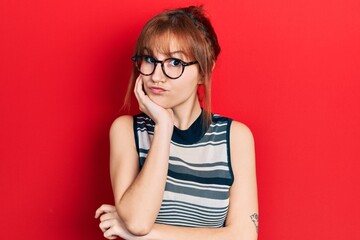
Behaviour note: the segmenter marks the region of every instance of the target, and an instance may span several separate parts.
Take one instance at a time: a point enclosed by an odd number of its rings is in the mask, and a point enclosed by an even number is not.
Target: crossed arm
[[[209,240],[215,239],[228,240],[253,240],[257,239],[257,229],[258,211],[254,145],[252,134],[246,126],[238,122],[233,121],[230,131],[230,144],[231,162],[234,175],[234,182],[230,189],[230,199],[228,213],[224,228],[196,228],[180,227],[154,223],[161,206],[166,180],[171,136],[173,127],[173,114],[172,110],[165,109],[153,104],[149,98],[142,92],[142,82],[138,79],[135,86],[135,94],[138,100],[140,109],[152,118],[156,124],[149,152],[145,163],[140,171],[133,130],[133,121],[131,116],[123,116],[114,121],[110,131],[110,172],[115,202],[115,206],[109,205],[102,205],[96,212],[96,217],[100,217],[100,227],[106,238],[111,239],[118,237],[130,239],[182,240],[186,239]]]
[[[214,240],[219,239],[224,240],[228,239],[251,240],[257,239],[258,221],[257,189],[256,182],[254,146],[252,135],[249,129],[241,123],[233,122],[231,126],[230,144],[231,148],[231,159],[234,176],[234,182],[230,190],[230,198],[229,209],[224,228],[192,228],[172,226],[160,224],[153,224],[161,205],[162,195],[166,178],[167,166],[167,159],[164,165],[144,166],[139,173],[137,154],[133,157],[135,146],[126,146],[120,147],[120,138],[123,146],[125,137],[118,133],[128,127],[128,134],[132,135],[132,117],[123,117],[114,123],[110,134],[111,140],[111,170],[113,189],[115,197],[115,206],[103,205],[97,210],[96,216],[100,218],[100,227],[108,239],[114,239],[118,236],[127,239],[165,239],[169,240],[198,239]],[[164,136],[159,134],[159,144],[163,144]],[[158,155],[155,151],[154,156],[159,157],[169,157]],[[125,148],[120,152],[117,147]],[[155,135],[152,144],[156,144]],[[114,150],[118,138],[119,144]],[[127,159],[126,163],[120,159]]]

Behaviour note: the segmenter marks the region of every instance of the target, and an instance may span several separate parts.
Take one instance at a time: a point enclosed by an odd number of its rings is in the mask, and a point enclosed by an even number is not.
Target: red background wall
[[[256,142],[260,213],[260,240],[334,239],[359,239],[360,149],[360,2],[356,0],[312,0],[286,1],[282,0],[232,1],[203,0],[216,31],[223,49],[214,73],[213,108],[215,112],[225,114],[245,123],[252,129]],[[149,17],[163,9],[189,5],[195,1],[152,1],[76,0],[52,1],[46,0],[18,1],[0,0],[0,7],[0,186],[0,239],[101,239],[102,234],[97,227],[98,221],[93,219],[95,209],[103,202],[113,203],[108,170],[108,129],[113,119],[118,115],[131,67],[130,59],[136,38],[142,26]]]

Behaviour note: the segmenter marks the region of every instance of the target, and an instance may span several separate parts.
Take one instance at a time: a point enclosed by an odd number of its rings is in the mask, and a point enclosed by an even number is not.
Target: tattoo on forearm
[[[258,215],[259,214],[255,213],[250,216],[250,217],[254,224],[256,228],[256,232],[258,233]]]

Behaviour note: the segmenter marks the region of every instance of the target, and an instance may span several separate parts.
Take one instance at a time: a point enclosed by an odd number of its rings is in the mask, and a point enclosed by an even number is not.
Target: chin
[[[149,95],[150,100],[152,101],[163,108],[168,109],[173,107],[173,105],[171,104],[163,98],[157,98],[159,97]]]

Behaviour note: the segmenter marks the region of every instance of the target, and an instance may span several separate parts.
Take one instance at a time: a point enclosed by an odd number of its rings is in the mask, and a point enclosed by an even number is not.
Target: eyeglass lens
[[[180,77],[183,71],[183,67],[184,67],[179,59],[171,58],[167,59],[163,62],[163,64],[162,69],[165,75],[166,75],[171,78],[176,78]],[[151,75],[154,71],[157,64],[156,60],[154,58],[146,56],[140,56],[142,57],[138,57],[136,61],[136,65],[140,73],[144,75]]]

